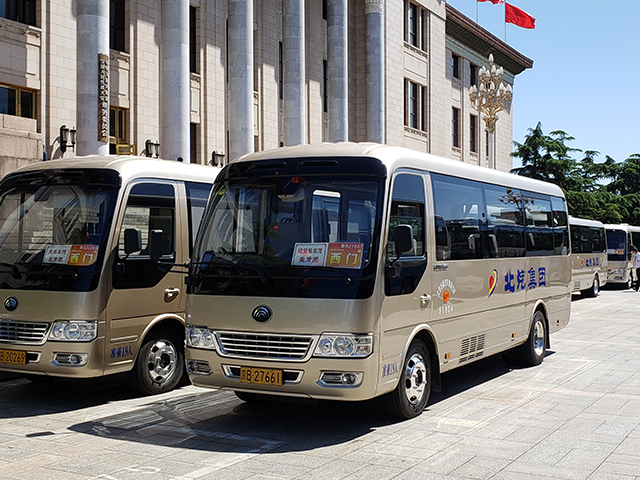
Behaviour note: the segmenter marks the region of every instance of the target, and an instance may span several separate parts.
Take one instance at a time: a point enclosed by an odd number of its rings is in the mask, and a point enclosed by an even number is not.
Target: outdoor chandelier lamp
[[[70,129],[65,126],[67,125],[62,125],[59,132],[60,152],[65,153],[67,148],[67,144],[70,144],[73,149],[76,142],[76,132],[75,128]]]
[[[151,140],[146,140],[145,145],[146,156],[149,157],[159,157],[160,149],[160,143],[158,142],[154,142]]]
[[[479,71],[479,84],[471,86],[469,93],[470,101],[478,112],[484,115],[484,120],[489,136],[489,143],[488,147],[489,153],[488,163],[489,168],[494,169],[494,136],[496,123],[498,119],[497,114],[501,111],[508,109],[512,100],[512,89],[509,84],[505,85],[502,81],[504,71],[502,67],[495,67],[493,56],[491,53],[488,58],[489,64],[489,68],[481,67]]]
[[[210,165],[215,166],[223,166],[224,162],[225,154],[220,152],[214,151],[213,150],[211,158]]]

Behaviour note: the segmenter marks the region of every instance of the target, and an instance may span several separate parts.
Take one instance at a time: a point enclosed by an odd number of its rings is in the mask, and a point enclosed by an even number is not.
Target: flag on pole
[[[505,0],[476,0],[479,2],[484,2],[489,1],[493,4],[504,4],[505,2]]]
[[[505,22],[513,24],[524,28],[533,29],[535,28],[535,18],[518,8],[507,3],[505,3]]]

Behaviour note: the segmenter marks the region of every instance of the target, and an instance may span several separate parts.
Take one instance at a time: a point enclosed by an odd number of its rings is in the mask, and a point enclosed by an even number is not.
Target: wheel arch
[[[138,342],[138,352],[148,336],[159,330],[168,329],[184,340],[185,334],[185,322],[183,318],[177,315],[169,314],[164,314],[157,317],[151,322],[147,326],[142,333]]]
[[[548,312],[546,304],[542,300],[538,300],[538,301],[534,307],[531,316],[529,324],[529,331],[530,331],[534,321],[535,315],[537,312],[541,312],[543,316],[545,323],[545,346],[548,350],[550,347],[550,336],[549,327]]]
[[[406,357],[411,344],[416,339],[421,340],[426,346],[430,354],[431,366],[431,390],[437,392],[441,391],[441,378],[439,356],[434,334],[428,325],[418,325],[409,336],[403,352],[403,362]]]

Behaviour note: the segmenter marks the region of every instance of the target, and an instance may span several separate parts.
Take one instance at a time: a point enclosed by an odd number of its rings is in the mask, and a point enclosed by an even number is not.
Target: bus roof
[[[621,230],[627,232],[640,232],[640,226],[635,226],[627,224],[605,224],[604,226],[606,230]]]
[[[588,219],[581,218],[577,217],[569,216],[569,224],[572,225],[592,227],[604,228],[604,224],[602,222]]]
[[[109,169],[118,171],[124,182],[134,178],[151,177],[155,178],[176,179],[191,181],[197,181],[210,183],[214,181],[221,169],[220,167],[206,166],[137,156],[111,155],[105,156],[91,155],[46,161],[22,167],[7,175],[7,177],[18,174],[53,169]]]
[[[377,158],[383,163],[389,173],[400,167],[412,168],[464,178],[478,180],[488,183],[497,184],[564,198],[562,191],[557,185],[529,178],[443,158],[402,147],[387,146],[373,143],[362,143],[343,142],[339,143],[327,143],[286,147],[250,154],[238,158],[233,162],[268,160],[307,157],[350,157],[359,156]]]

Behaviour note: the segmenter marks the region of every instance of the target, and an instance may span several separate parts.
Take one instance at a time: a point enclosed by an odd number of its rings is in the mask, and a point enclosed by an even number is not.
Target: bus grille
[[[22,342],[34,344],[40,344],[44,343],[47,332],[49,328],[49,323],[39,322],[22,322],[4,319],[0,319],[0,341],[18,342]]]
[[[239,358],[247,358],[251,359],[256,358],[278,360],[301,360],[305,358],[311,345],[313,338],[312,336],[300,336],[225,332],[215,332],[220,346],[222,355]]]

